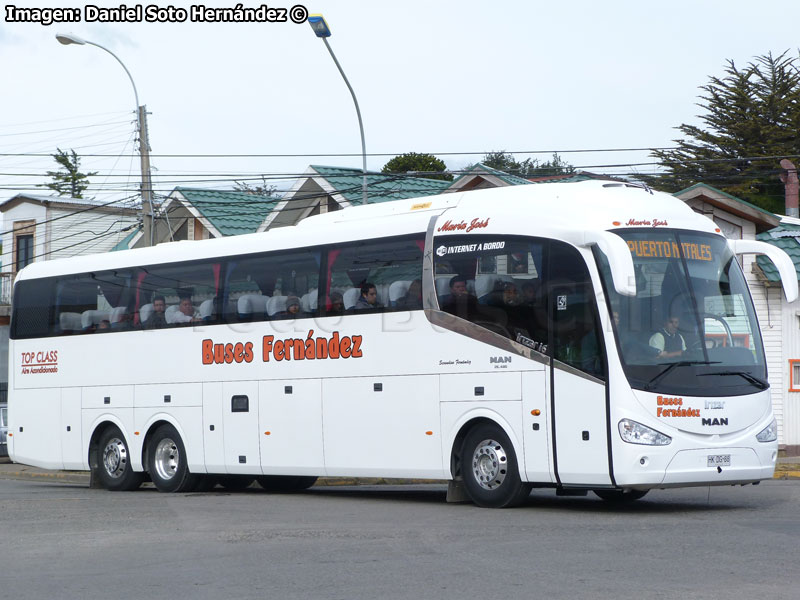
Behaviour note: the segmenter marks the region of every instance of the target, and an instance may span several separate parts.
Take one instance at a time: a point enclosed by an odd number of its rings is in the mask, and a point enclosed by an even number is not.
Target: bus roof
[[[693,211],[682,201],[668,194],[629,184],[593,180],[504,187],[446,194],[358,206],[306,218],[297,225],[272,229],[263,233],[246,234],[196,242],[185,241],[160,244],[154,247],[32,263],[19,273],[18,280],[90,271],[232,255],[415,233],[426,231],[432,218],[437,218],[437,234],[478,233],[559,237],[558,231],[571,230],[608,231],[633,227],[665,227],[720,233],[712,221]],[[473,222],[487,224],[470,229]]]

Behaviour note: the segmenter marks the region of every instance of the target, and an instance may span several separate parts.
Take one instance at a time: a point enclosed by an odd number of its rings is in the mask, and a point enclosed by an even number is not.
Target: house
[[[744,273],[754,301],[764,344],[773,408],[778,422],[780,447],[789,455],[800,455],[800,318],[800,300],[788,304],[783,294],[777,270],[765,256],[743,255],[741,259]],[[796,268],[800,274],[800,220],[776,215],[706,184],[697,184],[675,194],[695,210],[711,218],[729,239],[756,239],[770,243],[784,249],[794,261]]]
[[[449,185],[448,192],[465,191],[513,185],[526,185],[532,183],[524,178],[509,174],[485,165],[480,162],[466,169]]]
[[[786,455],[796,456],[800,455],[800,301],[789,303],[781,292],[781,285],[777,270],[771,262],[762,257],[757,257],[756,273],[760,278],[768,298],[766,320],[759,315],[762,322],[762,330],[776,329],[779,333],[779,344],[780,352],[775,361],[770,361],[770,382],[773,386],[773,398],[776,391],[775,385],[779,387],[782,404],[779,439],[785,446]],[[757,239],[774,245],[784,250],[792,259],[800,280],[800,218],[782,217],[779,225],[769,231],[758,235]]]
[[[498,170],[478,162],[467,169],[451,183],[448,192],[465,191],[495,187],[501,187],[511,185],[525,185],[535,183],[544,183],[561,182],[565,183],[599,179],[622,183],[626,183],[624,179],[582,171],[557,175],[551,175],[531,178],[527,179]]]
[[[264,231],[270,228],[292,225],[309,216],[341,209],[362,202],[363,173],[362,169],[311,165],[295,183],[260,225],[257,231]],[[367,178],[368,202],[374,203],[439,194],[447,190],[452,185],[450,181],[409,176],[400,174],[394,175],[368,171]]]
[[[209,239],[255,232],[281,200],[274,196],[265,196],[239,191],[176,187],[162,204],[158,212],[153,233],[155,243],[171,241]],[[129,243],[134,247],[142,247],[147,245],[140,231],[135,233]]]
[[[138,226],[139,209],[129,206],[122,206],[117,203],[102,204],[89,200],[55,196],[42,196],[22,193],[16,195],[0,204],[4,227],[2,238],[3,256],[3,302],[8,303],[12,278],[19,269],[34,261],[68,257],[81,254],[106,252],[116,246]]]

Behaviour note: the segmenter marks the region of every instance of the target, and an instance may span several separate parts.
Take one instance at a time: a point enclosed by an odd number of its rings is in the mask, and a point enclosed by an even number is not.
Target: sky
[[[554,150],[576,168],[603,173],[651,173],[656,167],[646,148],[673,146],[681,123],[698,123],[700,88],[713,75],[722,75],[728,58],[741,66],[768,52],[798,54],[800,3],[732,0],[571,2],[442,0],[391,2],[330,0],[303,4],[309,14],[322,13],[333,32],[329,42],[355,91],[363,118],[369,169],[379,170],[393,155],[412,151],[438,154],[452,170],[463,169],[491,151],[515,152],[515,159],[548,159]],[[353,100],[324,45],[307,23],[123,22],[85,22],[87,2],[20,3],[19,8],[69,7],[79,9],[82,22],[53,24],[10,22],[6,3],[0,27],[0,202],[20,192],[42,193],[56,148],[77,150],[83,171],[97,171],[88,194],[102,201],[135,201],[140,172],[134,137],[135,99],[129,77],[112,56],[97,47],[58,44],[55,33],[70,33],[106,47],[122,60],[136,84],[140,103],[146,105],[156,194],[166,195],[177,185],[232,188],[235,180],[259,183],[262,175],[282,191],[310,164],[361,167],[361,143]],[[206,7],[236,7],[236,2],[207,2]],[[119,8],[120,2],[97,2],[97,6]],[[291,0],[269,7],[292,9]],[[171,6],[188,8],[191,3],[171,2]],[[152,3],[166,9],[170,1]]]

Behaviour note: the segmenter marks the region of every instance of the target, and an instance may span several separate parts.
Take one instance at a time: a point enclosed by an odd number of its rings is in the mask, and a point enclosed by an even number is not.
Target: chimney
[[[786,215],[790,217],[800,217],[800,213],[798,208],[800,192],[800,183],[798,180],[798,174],[797,169],[793,163],[787,159],[782,159],[779,164],[785,171],[785,173],[781,173],[780,178],[785,186],[785,205]]]

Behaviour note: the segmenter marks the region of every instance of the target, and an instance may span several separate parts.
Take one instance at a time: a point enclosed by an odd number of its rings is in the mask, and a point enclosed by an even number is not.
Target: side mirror
[[[759,254],[767,256],[778,270],[785,296],[788,302],[792,302],[798,298],[798,275],[793,262],[787,253],[777,247],[765,242],[753,240],[729,240],[728,243],[734,254]]]

